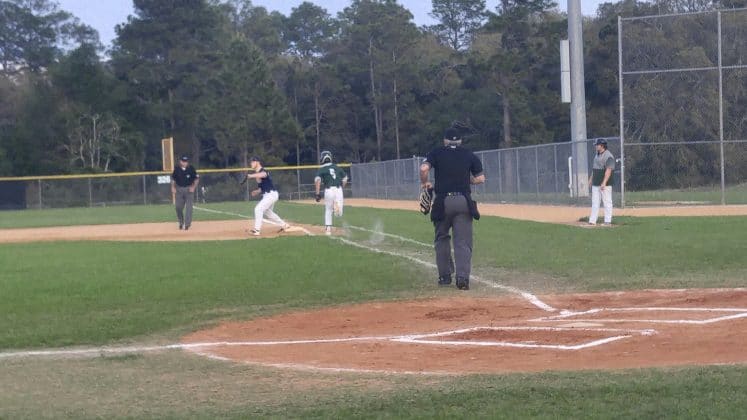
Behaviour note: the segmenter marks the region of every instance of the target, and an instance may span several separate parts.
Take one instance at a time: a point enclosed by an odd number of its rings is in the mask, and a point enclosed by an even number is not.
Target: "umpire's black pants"
[[[435,223],[435,246],[437,266],[440,277],[447,277],[456,271],[456,276],[466,279],[470,278],[473,243],[473,229],[472,225],[473,219],[468,206],[466,196],[445,196],[445,215],[443,220]],[[452,260],[451,250],[453,234],[454,259]]]

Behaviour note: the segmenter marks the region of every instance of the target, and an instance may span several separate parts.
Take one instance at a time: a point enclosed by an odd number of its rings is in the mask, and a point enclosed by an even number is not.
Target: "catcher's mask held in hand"
[[[433,198],[433,189],[424,187],[421,191],[420,196],[420,212],[425,215],[429,214],[431,210]]]

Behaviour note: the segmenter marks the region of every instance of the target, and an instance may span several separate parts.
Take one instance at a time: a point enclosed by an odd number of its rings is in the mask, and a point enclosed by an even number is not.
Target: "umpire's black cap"
[[[189,161],[189,157],[185,155],[184,155],[180,157],[180,160],[183,161],[187,162]]]
[[[452,127],[445,129],[444,136],[444,140],[453,141],[458,141],[462,140],[462,138],[461,134],[458,129]]]

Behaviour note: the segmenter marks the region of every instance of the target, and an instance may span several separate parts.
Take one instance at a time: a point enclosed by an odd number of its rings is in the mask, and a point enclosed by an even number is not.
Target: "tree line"
[[[96,31],[62,9],[52,0],[0,0],[0,174],[8,176],[161,169],[160,139],[174,136],[178,154],[187,153],[202,167],[245,166],[250,155],[263,155],[270,164],[316,163],[320,150],[332,150],[338,160],[363,162],[421,155],[438,143],[444,128],[458,122],[473,149],[492,149],[570,140],[569,108],[560,102],[559,43],[567,34],[567,18],[552,0],[502,0],[494,10],[487,9],[485,0],[431,0],[434,25],[417,27],[410,12],[395,0],[353,0],[335,16],[313,2],[304,2],[285,15],[252,5],[250,0],[134,0],[134,14],[116,28],[116,38],[108,51],[101,46]],[[747,6],[747,0],[624,0],[600,5],[596,16],[584,19],[589,138],[618,133],[617,17]]]

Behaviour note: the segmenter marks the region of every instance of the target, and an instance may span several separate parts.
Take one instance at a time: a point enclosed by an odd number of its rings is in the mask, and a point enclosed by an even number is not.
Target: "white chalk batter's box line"
[[[580,350],[598,346],[638,335],[643,336],[650,336],[656,334],[656,330],[650,329],[641,330],[629,329],[598,328],[554,327],[534,327],[515,326],[511,327],[477,327],[427,334],[413,335],[395,338],[389,341],[405,343],[429,345],[454,346],[499,347],[507,347],[531,349],[570,350]],[[481,331],[523,331],[578,332],[595,332],[617,334],[600,339],[570,345],[564,344],[539,344],[529,341],[516,342],[506,341],[447,340],[435,340],[434,338],[445,337]]]
[[[565,311],[559,315],[538,318],[530,320],[533,322],[549,322],[567,320],[572,320],[576,322],[599,322],[622,323],[626,322],[645,323],[675,324],[703,325],[743,318],[747,318],[747,308],[698,308],[676,307],[627,307],[623,308],[600,308],[577,312],[571,311]],[[583,318],[584,315],[593,315],[607,313],[624,313],[627,312],[672,312],[676,313],[689,312],[720,313],[726,313],[731,315],[719,316],[701,320],[677,319],[637,319],[615,318]]]

